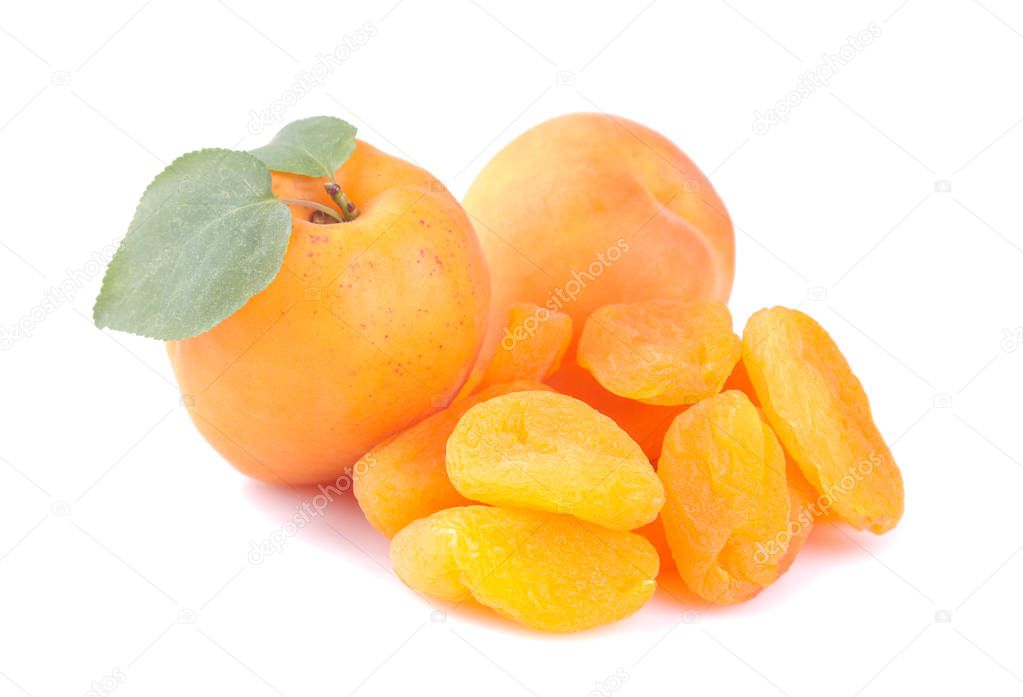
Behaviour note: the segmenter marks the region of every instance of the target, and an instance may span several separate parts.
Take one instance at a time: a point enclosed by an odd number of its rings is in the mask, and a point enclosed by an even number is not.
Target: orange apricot
[[[476,405],[498,396],[519,391],[545,390],[549,388],[533,381],[518,381],[489,387],[467,398],[458,400],[448,407],[378,445],[360,459],[353,468],[353,490],[363,512],[374,527],[389,538],[413,521],[440,510],[472,503],[455,489],[448,477],[445,466],[445,452],[448,439],[465,412]]]
[[[577,353],[579,365],[590,371],[601,384],[612,393],[648,404],[672,406],[694,403],[719,391],[738,360],[741,352],[741,342],[732,330],[732,319],[727,307],[721,302],[687,303],[649,301],[636,303],[609,305],[598,309],[588,317],[579,341]]]
[[[489,286],[485,260],[469,220],[455,199],[427,172],[359,141],[354,153],[336,172],[336,181],[362,213],[353,221],[335,224],[313,224],[309,209],[292,206],[294,223],[282,270],[268,287],[212,330],[187,340],[168,342],[168,352],[190,415],[205,438],[239,470],[258,479],[294,484],[334,480],[375,444],[448,404],[469,374],[478,353],[486,326]],[[273,192],[280,197],[331,204],[320,179],[273,172]]]
[[[904,491],[901,474],[888,447],[873,420],[867,395],[834,341],[817,322],[800,311],[777,307],[758,311],[749,320],[743,333],[743,361],[767,419],[809,483],[825,498],[828,510],[858,529],[865,529],[880,534],[894,527],[902,516]]]
[[[551,311],[528,303],[521,303],[512,306],[507,324],[498,347],[483,373],[479,387],[521,380],[532,380],[541,382],[558,370],[572,336],[572,319],[564,313]]]
[[[785,554],[790,508],[784,452],[776,437],[747,397],[738,391],[728,391],[702,400],[675,419],[666,436],[657,472],[665,487],[666,501],[661,517],[677,570],[692,592],[709,601],[723,604],[741,602],[754,596],[779,577],[779,562]]]
[[[777,575],[783,574],[789,569],[812,530],[819,511],[817,504],[818,494],[804,477],[798,467],[786,454],[786,477],[790,506],[790,511],[787,529],[772,540],[765,540],[757,543],[757,551],[762,557],[771,553],[770,546],[775,545],[785,550],[777,562]],[[633,531],[643,536],[655,546],[660,558],[660,573],[664,573],[676,568],[662,518],[659,515],[655,521]]]
[[[692,301],[710,299],[727,300],[734,271],[734,235],[730,218],[709,181],[689,158],[665,137],[635,122],[603,114],[583,113],[558,117],[536,126],[509,143],[485,166],[467,191],[463,203],[475,226],[488,260],[493,281],[492,317],[506,317],[511,306],[524,301],[569,314],[578,329],[593,310],[606,304],[657,299]],[[481,357],[488,360],[499,342],[501,326],[491,326]]]

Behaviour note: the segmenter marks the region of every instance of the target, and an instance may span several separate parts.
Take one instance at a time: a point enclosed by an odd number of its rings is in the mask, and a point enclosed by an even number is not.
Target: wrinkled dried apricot
[[[507,326],[496,351],[483,373],[481,387],[519,380],[532,380],[541,382],[558,370],[572,336],[572,321],[567,314],[556,312],[527,303],[513,305],[511,309]]]
[[[673,405],[692,404],[719,391],[741,355],[741,341],[733,332],[731,316],[726,306],[721,302],[683,303],[663,301],[650,301],[603,306],[589,316],[581,334],[577,351],[578,362],[611,393],[653,405]]]
[[[770,544],[786,534],[790,511],[790,497],[786,479],[785,455],[777,439],[748,398],[739,391],[728,391],[700,401],[675,419],[667,433],[657,471],[665,487],[666,503],[661,515],[672,554],[680,574],[691,590],[707,601],[733,604],[750,598],[778,578],[778,565],[787,548]]]
[[[531,391],[506,394],[478,404],[467,411],[456,426],[447,444],[447,474],[455,488],[465,497],[484,503],[571,514],[581,519],[620,530],[631,530],[654,520],[664,501],[664,490],[644,452],[614,421],[574,398],[552,392]]]
[[[473,406],[496,396],[523,390],[544,390],[549,388],[531,381],[519,381],[493,386],[459,401],[378,445],[358,461],[353,472],[354,492],[360,506],[370,523],[387,537],[391,537],[412,521],[442,509],[472,503],[455,490],[448,478],[445,467],[445,451],[448,438],[463,414]]]
[[[817,322],[800,311],[777,307],[756,312],[748,322],[743,335],[743,361],[768,421],[809,482],[826,499],[823,504],[855,528],[882,534],[896,525],[903,512],[903,480],[889,449],[874,423],[868,400],[861,384],[833,340]]]
[[[650,599],[656,587],[658,556],[652,545],[639,535],[600,527],[569,516],[520,509],[470,506],[444,510],[410,524],[394,537],[391,548],[391,561],[398,576],[412,589],[456,602],[472,598],[502,615],[528,626],[547,631],[570,632],[612,622],[632,614]]]
[[[778,544],[786,550],[778,563],[778,575],[782,574],[788,570],[812,530],[816,515],[815,503],[818,495],[802,474],[797,465],[787,458],[786,471],[790,504],[790,511],[788,527],[784,535],[767,544]],[[633,531],[644,537],[653,544],[660,558],[660,574],[675,569],[675,564],[667,538],[662,518],[658,516],[657,520]]]

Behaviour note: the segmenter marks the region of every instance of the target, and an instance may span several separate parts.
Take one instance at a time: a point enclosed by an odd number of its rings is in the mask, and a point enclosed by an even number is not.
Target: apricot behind
[[[680,149],[660,134],[637,123],[603,114],[582,113],[562,116],[539,124],[511,142],[485,166],[464,196],[464,206],[472,218],[490,266],[493,284],[492,317],[506,317],[512,305],[526,301],[571,315],[578,335],[590,313],[601,305],[659,299],[681,301],[728,300],[734,271],[734,236],[730,218],[708,179]],[[490,327],[482,358],[488,358],[498,342],[501,326]]]
[[[192,339],[168,342],[168,350],[188,411],[204,437],[239,470],[260,480],[295,484],[333,480],[378,442],[445,406],[455,395],[475,361],[486,325],[489,285],[485,261],[471,225],[458,203],[428,172],[359,141],[353,156],[336,172],[336,180],[362,213],[353,222],[314,225],[307,208],[292,206],[293,229],[282,269],[273,282],[233,315],[209,331]],[[272,185],[277,196],[310,200],[330,205],[322,180],[275,172]]]

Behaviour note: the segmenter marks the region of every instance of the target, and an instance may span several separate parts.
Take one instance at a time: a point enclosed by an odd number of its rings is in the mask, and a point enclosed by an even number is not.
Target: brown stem
[[[337,183],[333,182],[324,183],[325,190],[339,207],[341,211],[341,217],[344,222],[349,222],[355,219],[359,215],[360,211],[346,196]]]

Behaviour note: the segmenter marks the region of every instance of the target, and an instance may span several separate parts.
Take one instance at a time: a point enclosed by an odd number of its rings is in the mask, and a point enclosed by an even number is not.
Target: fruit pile
[[[547,121],[514,140],[485,167],[460,205],[429,173],[356,141],[350,125],[325,117],[296,121],[254,152],[202,151],[179,158],[147,188],[121,249],[111,263],[94,313],[99,324],[165,340],[190,413],[201,433],[239,470],[263,480],[289,485],[334,480],[350,471],[356,499],[371,524],[390,539],[393,569],[412,589],[456,603],[471,599],[525,625],[547,631],[576,631],[626,618],[653,597],[659,574],[676,572],[693,592],[710,603],[731,604],[751,599],[787,571],[817,519],[825,517],[880,534],[896,526],[903,509],[902,477],[873,420],[864,390],[830,336],[810,316],[778,306],[754,313],[738,337],[726,304],[734,269],[734,236],[724,205],[695,165],[668,140],[639,124],[603,115],[579,114]]]
[[[573,631],[618,619],[638,609],[654,592],[659,569],[673,564],[691,591],[709,602],[727,604],[751,599],[788,569],[818,516],[831,515],[857,528],[882,533],[894,527],[902,513],[901,476],[873,422],[863,389],[832,340],[817,323],[801,312],[779,307],[759,311],[749,320],[741,340],[732,331],[729,310],[720,302],[687,303],[656,301],[602,307],[588,319],[578,344],[578,359],[608,391],[640,401],[673,406],[679,411],[667,428],[656,471],[639,445],[612,420],[584,402],[535,383],[543,337],[539,333],[493,359],[523,368],[506,376],[516,381],[484,388],[370,451],[357,468],[354,491],[371,524],[392,538],[392,560],[399,577],[416,590],[453,601],[472,598],[519,622],[548,631]]]

